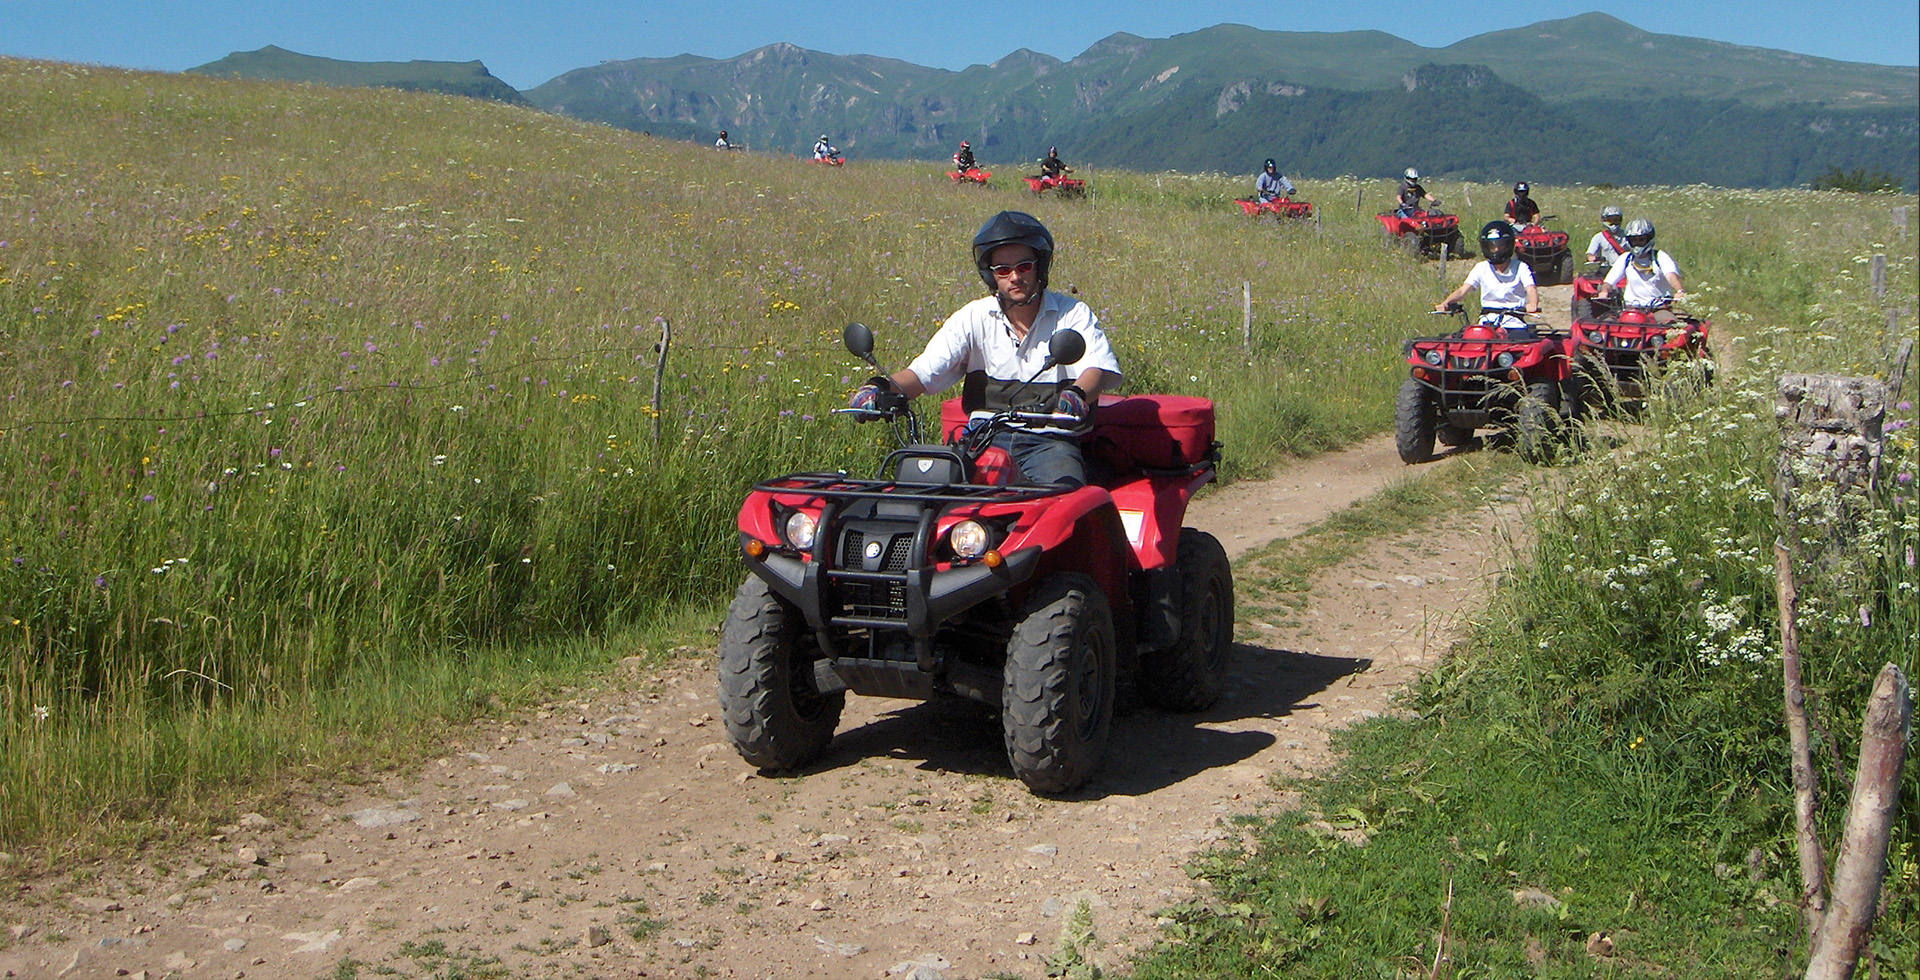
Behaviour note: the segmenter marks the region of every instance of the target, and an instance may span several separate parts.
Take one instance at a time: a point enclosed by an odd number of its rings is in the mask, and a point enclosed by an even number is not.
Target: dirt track
[[[733,977],[1044,976],[1065,916],[1080,899],[1092,906],[1098,962],[1112,964],[1154,941],[1156,912],[1194,893],[1185,859],[1234,834],[1222,818],[1286,803],[1269,778],[1323,768],[1331,730],[1393,708],[1390,695],[1439,658],[1505,558],[1518,505],[1477,511],[1403,541],[1377,541],[1360,557],[1318,575],[1309,604],[1283,623],[1251,611],[1246,552],[1304,528],[1405,476],[1387,435],[1203,498],[1188,522],[1216,534],[1235,557],[1243,604],[1226,696],[1212,710],[1190,716],[1144,710],[1117,719],[1103,774],[1072,800],[1036,799],[1010,774],[996,718],[975,706],[852,697],[828,756],[803,776],[762,778],[735,756],[715,716],[711,655],[689,656],[663,671],[556,704],[515,723],[472,730],[419,771],[371,785],[332,788],[276,821],[250,815],[214,838],[144,864],[32,884],[0,905],[0,975],[19,977],[303,977],[376,976]]]

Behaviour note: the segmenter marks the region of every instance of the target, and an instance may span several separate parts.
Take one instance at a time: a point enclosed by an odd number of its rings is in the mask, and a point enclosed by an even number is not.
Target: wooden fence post
[[[662,406],[661,398],[663,376],[671,341],[671,328],[669,319],[660,318],[661,336],[656,348],[658,355],[654,374],[650,405],[652,420],[652,440],[656,446],[660,441]]]
[[[1892,223],[1898,228],[1902,241],[1907,237],[1908,225],[1907,221],[1908,209],[1905,205],[1891,208]]]
[[[1450,243],[1443,242],[1441,246],[1437,268],[1438,279],[1444,283],[1446,280],[1446,272],[1449,259]]]
[[[1250,281],[1243,280],[1243,349],[1251,350],[1251,296]]]
[[[1791,554],[1783,542],[1776,539],[1774,546],[1776,581],[1776,598],[1781,634],[1784,701],[1790,748],[1790,767],[1794,792],[1795,837],[1801,885],[1798,903],[1804,929],[1810,940],[1817,934],[1825,913],[1825,864],[1815,820],[1817,811],[1817,784],[1805,708],[1797,630],[1797,588],[1793,575]]]
[[[1900,795],[1900,781],[1912,724],[1912,698],[1908,681],[1897,665],[1885,664],[1877,677],[1864,715],[1861,749],[1845,827],[1835,864],[1832,903],[1812,940],[1806,977],[1810,980],[1845,980],[1851,976],[1874,923],[1885,874],[1887,850]]]
[[[1886,277],[1887,261],[1885,253],[1877,253],[1872,257],[1871,274],[1871,288],[1873,296],[1877,299],[1883,298],[1886,290]]]

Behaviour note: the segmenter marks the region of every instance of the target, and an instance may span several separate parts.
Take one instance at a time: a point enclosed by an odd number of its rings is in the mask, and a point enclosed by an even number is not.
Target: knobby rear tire
[[[1427,462],[1433,458],[1438,408],[1433,391],[1414,378],[1410,377],[1403,382],[1396,400],[1395,427],[1396,449],[1403,462],[1411,464]]]
[[[1232,569],[1223,547],[1211,534],[1192,528],[1181,528],[1175,564],[1181,582],[1180,634],[1174,646],[1143,659],[1143,685],[1149,697],[1157,704],[1172,711],[1197,711],[1215,704],[1224,689],[1233,638],[1234,604]]]

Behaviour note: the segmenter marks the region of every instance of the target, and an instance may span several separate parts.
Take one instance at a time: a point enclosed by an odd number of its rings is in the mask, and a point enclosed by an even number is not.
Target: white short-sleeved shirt
[[[1672,301],[1672,289],[1666,277],[1670,274],[1676,278],[1680,275],[1677,265],[1667,252],[1656,250],[1654,263],[1644,271],[1635,267],[1629,255],[1623,255],[1615,261],[1606,278],[1606,284],[1621,289],[1623,305],[1645,307],[1660,305]]]
[[[1595,233],[1587,248],[1586,254],[1598,256],[1601,261],[1610,264],[1616,261],[1624,252],[1624,245],[1616,247],[1609,241],[1606,232]]]
[[[989,381],[1025,382],[1039,372],[1047,359],[1050,339],[1057,330],[1073,330],[1081,334],[1087,347],[1081,359],[1071,365],[1058,365],[1032,383],[1037,387],[1071,382],[1089,368],[1099,368],[1118,376],[1121,372],[1110,345],[1090,307],[1073,296],[1047,290],[1032,328],[1023,340],[1017,340],[994,295],[970,302],[951,315],[909,366],[929,394],[943,392],[973,372],[982,372]],[[975,410],[974,416],[992,414]]]
[[[1507,308],[1524,309],[1527,305],[1526,289],[1536,285],[1530,267],[1516,258],[1508,261],[1506,272],[1497,271],[1488,260],[1477,263],[1465,279],[1467,287],[1479,289],[1482,308]]]

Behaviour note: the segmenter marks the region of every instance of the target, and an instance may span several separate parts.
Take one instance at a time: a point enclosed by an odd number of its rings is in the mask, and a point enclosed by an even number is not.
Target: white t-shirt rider
[[[1468,287],[1479,289],[1482,310],[1525,310],[1527,303],[1527,289],[1536,285],[1530,266],[1517,258],[1507,261],[1505,271],[1497,270],[1490,261],[1483,260],[1475,265],[1466,278],[1465,283]]]
[[[1645,270],[1636,267],[1628,254],[1616,259],[1604,280],[1611,287],[1620,289],[1623,305],[1630,307],[1657,307],[1672,302],[1673,296],[1668,275],[1678,278],[1680,274],[1677,265],[1668,253],[1657,249],[1653,263]]]

